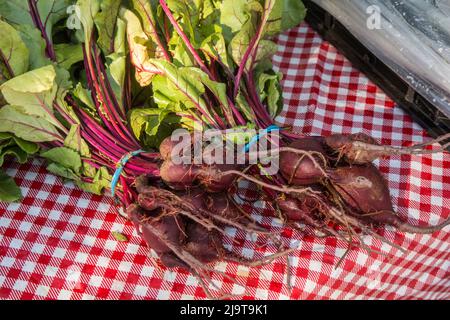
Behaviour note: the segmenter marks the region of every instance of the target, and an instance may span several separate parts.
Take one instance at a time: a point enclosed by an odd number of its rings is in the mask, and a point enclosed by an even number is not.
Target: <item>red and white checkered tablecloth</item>
[[[19,165],[12,162],[7,168],[7,173],[15,177],[25,196],[21,203],[0,204],[0,299],[203,299],[205,295],[194,276],[183,270],[170,270],[159,266],[148,254],[148,250],[129,222],[117,215],[111,199],[82,192],[70,184],[63,184],[61,179],[47,173],[42,163],[36,159],[32,164]],[[290,258],[293,288],[291,293],[286,286],[286,262],[282,259],[264,267],[251,269],[231,263],[217,263],[213,267],[237,279],[236,285],[218,273],[211,278],[226,293],[242,293],[245,286],[245,299],[410,299],[417,298],[450,299],[450,227],[432,235],[416,235],[399,233],[387,228],[382,231],[385,236],[408,250],[403,253],[369,236],[364,237],[366,243],[389,255],[370,255],[364,250],[352,250],[337,269],[336,264],[347,248],[343,241],[332,238],[323,239],[286,230],[281,234],[285,244],[300,247]],[[426,133],[385,95],[331,46],[325,42],[307,25],[303,25],[278,38],[279,50],[274,59],[275,66],[284,73],[284,86],[285,107],[278,120],[307,134],[322,135],[337,133],[365,132],[386,144],[398,146],[421,142],[426,139]],[[387,177],[396,209],[412,223],[437,223],[450,215],[450,158],[447,153],[418,156],[389,157],[376,163]],[[236,252],[248,257],[270,253],[274,248],[261,248],[252,237],[231,229],[225,243]],[[111,231],[118,231],[128,236],[130,242],[119,242],[112,236]],[[255,215],[264,224],[276,228],[277,221]],[[256,202],[256,207],[264,205]]]

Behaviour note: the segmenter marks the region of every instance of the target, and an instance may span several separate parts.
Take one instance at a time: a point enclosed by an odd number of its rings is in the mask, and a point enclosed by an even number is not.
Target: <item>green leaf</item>
[[[142,31],[146,34],[147,38],[153,42],[152,47],[156,48],[155,57],[160,58],[158,57],[163,57],[162,49],[158,44],[158,39],[162,40],[158,33],[157,26],[157,22],[155,19],[154,10],[150,1],[146,0],[132,0],[133,9],[136,11],[139,16],[142,23]]]
[[[21,190],[20,189],[16,184],[13,179],[6,174],[2,171],[0,171],[0,201],[11,202],[19,200],[22,198]]]
[[[113,84],[116,84],[117,86],[118,91],[120,92],[124,85],[125,76],[126,72],[125,68],[126,64],[126,56],[122,55],[113,54],[113,55],[108,56],[112,61],[109,65],[107,70],[109,74],[113,80]],[[121,93],[115,93],[120,95],[118,97],[120,101],[121,96]]]
[[[152,128],[156,128],[156,131],[159,124],[159,114],[161,113],[161,109],[151,109],[132,109],[130,115],[130,119],[131,127],[135,136],[140,140],[146,125],[149,124]]]
[[[198,79],[212,92],[219,102],[225,108],[223,108],[227,115],[227,119],[229,119],[233,122],[229,124],[233,126],[237,125],[235,124],[231,109],[228,102],[227,94],[226,90],[227,90],[225,83],[222,83],[211,80],[208,75],[199,69],[195,68],[190,69],[193,75],[196,74],[198,75]]]
[[[273,36],[283,32],[300,24],[304,19],[306,15],[306,9],[302,1],[298,0],[275,0],[275,3],[269,15],[268,21],[266,25],[265,32],[268,36]]]
[[[237,95],[236,98],[236,102],[239,109],[244,115],[247,119],[254,119],[257,117],[256,116],[253,111],[253,110],[250,106],[240,90],[239,90]]]
[[[126,23],[121,18],[117,18],[116,25],[116,31],[114,41],[114,53],[119,54],[125,55],[127,53],[126,50]]]
[[[22,112],[22,108],[15,106],[8,105],[0,108],[0,132],[10,132],[25,140],[33,142],[45,142],[49,141],[62,140],[62,137],[54,126],[46,120],[42,118],[29,115]]]
[[[127,242],[129,241],[127,237],[123,234],[119,232],[114,231],[110,233],[112,234],[112,235],[117,241],[122,242]]]
[[[229,57],[227,51],[226,43],[222,33],[220,31],[209,36],[202,42],[201,46],[202,50],[211,56],[220,61],[226,66],[233,70],[232,64],[229,60]]]
[[[114,42],[114,47],[115,51],[107,57],[110,62],[107,66],[106,73],[110,84],[114,94],[116,98],[123,113],[127,113],[124,109],[122,101],[124,101],[125,75],[126,77],[126,65],[127,61],[125,40],[126,32],[126,24],[122,19],[118,18],[117,21],[117,27],[116,36]]]
[[[46,168],[49,172],[61,177],[71,180],[78,181],[79,177],[70,169],[65,167],[65,166],[55,163],[50,163]]]
[[[28,72],[18,76],[6,82],[0,86],[0,89],[6,101],[11,105],[15,105],[22,112],[26,114],[36,116],[46,120],[51,123],[58,126],[59,122],[55,118],[53,114],[53,102],[56,96],[57,88],[55,81],[56,75],[54,67],[51,64]]]
[[[198,72],[195,71],[195,68],[189,67],[178,68],[173,64],[166,61],[151,59],[152,64],[164,73],[165,77],[169,80],[166,88],[158,87],[159,91],[169,97],[175,102],[181,102],[187,108],[195,108],[197,104],[204,110],[208,109],[204,100],[201,96],[205,93],[205,88],[198,76]],[[153,86],[154,90],[155,86]]]
[[[6,156],[14,156],[17,160],[18,162],[22,164],[26,162],[28,157],[28,154],[19,147],[17,146],[13,146],[2,150],[1,154],[0,155],[0,168],[3,164]]]
[[[72,0],[38,0],[40,1],[35,1],[36,3],[41,22],[45,27],[45,31],[48,39],[52,44],[53,30],[54,25],[67,16],[67,7],[71,4]]]
[[[39,145],[35,143],[21,139],[21,138],[14,136],[13,135],[13,139],[17,145],[18,146],[29,155],[34,154],[39,150]]]
[[[220,23],[230,30],[232,34],[238,32],[242,28],[244,23],[248,20],[248,11],[247,7],[248,3],[248,0],[223,0],[220,11],[221,13],[220,19]]]
[[[185,43],[182,39],[178,34],[174,34],[171,38],[168,44],[169,50],[173,57],[173,64],[179,67],[191,67],[197,65],[194,59],[186,47]]]
[[[57,88],[57,92],[55,101],[62,111],[76,123],[80,122],[76,114],[71,106],[65,101],[65,97],[69,90],[72,89],[72,83],[70,79],[70,75],[68,71],[57,65],[55,66],[56,76],[55,80]]]
[[[5,140],[10,140],[14,135],[10,133],[4,132],[0,132],[0,141]]]
[[[77,186],[84,191],[94,194],[99,195],[101,195],[105,187],[97,183],[90,183],[79,180],[77,180],[76,183]]]
[[[80,173],[81,167],[82,167],[82,163],[80,155],[75,151],[66,147],[57,147],[48,150],[41,153],[41,156],[53,162],[58,164],[63,167],[69,169],[76,174]]]
[[[9,0],[7,1],[0,1],[0,14],[8,23],[13,24],[21,25],[22,24],[26,24],[34,26],[34,23],[30,14],[30,10],[28,5],[28,1],[20,0]]]
[[[2,67],[0,71],[4,74],[6,79],[8,79],[21,74],[28,70],[29,62],[29,51],[25,44],[20,36],[19,32],[6,22],[0,20],[0,64]]]
[[[94,19],[98,32],[98,38],[97,42],[106,56],[114,52],[114,42],[115,34],[114,36],[116,21],[121,3],[121,0],[102,0],[100,6],[101,11],[97,13]]]
[[[82,87],[81,83],[78,83],[73,91],[74,94],[76,98],[77,98],[82,102],[90,109],[94,111],[96,111],[96,108],[92,99],[92,98],[91,94],[89,90]]]
[[[90,38],[93,32],[94,24],[94,18],[100,9],[100,0],[78,0],[76,4],[79,9],[80,16],[79,17],[81,23],[83,27],[85,41],[86,47],[90,42]]]
[[[71,2],[71,0],[41,0],[37,1],[34,1],[36,6],[40,22],[44,27],[46,36],[50,44],[53,44],[52,38],[54,25],[67,15],[67,8]],[[19,0],[0,1],[0,14],[11,24],[36,26],[30,13],[29,1]]]
[[[270,14],[274,8],[275,4],[275,1],[269,0],[264,1],[264,7],[260,2],[254,1],[250,1],[247,6],[248,12],[248,18],[230,42],[229,49],[235,63],[240,65],[245,56],[246,51],[252,43],[256,44],[250,49],[252,50],[245,66],[248,71],[251,67],[256,68],[256,66],[260,61],[264,61],[272,56],[276,52],[277,48],[276,44],[270,40],[264,39],[265,33],[259,31],[262,27],[264,31],[270,18]]]
[[[277,51],[277,44],[272,41],[263,39],[259,42],[258,49],[256,53],[256,58],[255,56],[254,63],[255,65],[261,62],[271,58]]]
[[[92,183],[84,182],[80,180],[76,181],[77,186],[78,186],[85,191],[89,192],[94,194],[101,195],[104,189],[110,187],[112,177],[111,176],[108,172],[108,170],[104,167],[102,167],[98,170],[97,170],[93,178],[93,182]]]
[[[149,85],[154,76],[159,72],[150,62],[149,59],[156,56],[156,47],[144,32],[139,19],[131,10],[121,9],[120,16],[127,24],[127,36],[131,59],[131,63],[136,67],[135,75],[136,79],[141,86],[145,86]]]
[[[30,25],[22,24],[20,25],[16,25],[16,29],[20,32],[21,37],[27,47],[29,51],[29,70],[36,69],[52,63],[50,59],[48,59],[45,52],[46,46],[45,42],[41,35],[41,33],[38,29]]]
[[[82,164],[82,175],[87,177],[94,178],[98,170],[87,162],[85,160]]]
[[[229,45],[229,50],[234,62],[238,65],[240,64],[250,44],[251,40],[256,34],[256,30],[258,23],[258,13],[254,12],[249,15],[247,19],[240,29],[232,39]]]
[[[190,41],[195,48],[198,44],[200,39],[200,35],[196,27],[199,23],[201,14],[201,6],[203,1],[193,0],[168,0],[167,4],[169,8],[173,13],[173,14],[182,28],[187,34],[189,37]]]
[[[82,46],[78,44],[62,43],[54,46],[57,61],[60,67],[65,69],[69,69],[72,65],[78,62],[83,60],[83,53]]]
[[[270,115],[274,119],[282,109],[283,105],[280,82],[283,74],[279,73],[271,74],[263,73],[258,76],[257,85],[256,85],[261,101],[265,101]]]
[[[81,137],[80,124],[76,124],[71,126],[70,130],[64,141],[64,146],[69,148],[75,151],[84,157],[90,157],[90,152],[89,147],[85,140]]]
[[[134,134],[148,147],[158,147],[162,140],[171,134],[179,125],[180,121],[180,117],[170,113],[167,109],[146,108],[148,109],[133,109],[130,114],[130,121]]]
[[[7,139],[5,139],[0,141],[0,156],[1,154],[1,153],[5,148],[15,145],[15,143],[13,139],[11,138]]]

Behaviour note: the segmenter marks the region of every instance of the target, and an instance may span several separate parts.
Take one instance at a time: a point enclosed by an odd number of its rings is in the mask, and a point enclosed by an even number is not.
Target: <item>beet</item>
[[[287,180],[289,184],[298,185],[308,185],[320,182],[323,177],[324,179],[324,173],[318,165],[324,165],[323,158],[316,155],[313,155],[315,162],[310,158],[304,155],[295,153],[290,151],[280,151],[280,171],[283,177]],[[316,152],[324,156],[326,154],[322,144],[322,137],[306,137],[295,141],[289,145],[289,148],[306,151]]]
[[[446,226],[450,223],[450,218],[438,225],[434,226],[415,226],[408,223],[403,219],[397,216],[394,212],[386,180],[384,178],[375,166],[369,164],[362,166],[342,167],[330,172],[330,177],[333,184],[339,194],[348,206],[357,210],[352,213],[359,213],[360,220],[370,223],[389,225],[393,226],[400,231],[412,233],[431,233],[439,230]]]
[[[176,141],[172,141],[170,136],[169,136],[162,141],[159,147],[159,151],[162,159],[167,160],[171,158],[171,153],[174,147],[178,142]]]
[[[388,187],[386,181],[377,168],[371,164],[362,166],[340,167],[333,170],[329,170],[329,176],[334,186],[340,195],[348,205],[364,213],[368,213],[382,211],[393,211],[393,209]]]
[[[139,233],[144,239],[149,247],[153,249],[158,255],[165,253],[171,252],[163,240],[156,235],[153,230],[157,229],[159,233],[163,235],[165,240],[175,244],[182,244],[185,240],[184,223],[181,218],[174,215],[162,215],[162,210],[147,211],[134,204],[127,207],[127,212],[131,221],[134,223]]]
[[[202,186],[209,192],[218,192],[227,191],[236,180],[237,176],[233,174],[221,175],[221,173],[231,170],[239,170],[241,166],[233,164],[214,164],[216,165],[203,166],[199,174],[199,179]]]
[[[216,230],[209,231],[202,226],[196,223],[189,223],[186,228],[187,241],[184,247],[186,250],[203,263],[209,263],[220,260],[224,254],[224,250],[222,246],[222,240],[220,236]]]
[[[165,160],[160,169],[160,173],[161,177],[166,184],[172,188],[176,190],[184,190],[187,188],[193,187],[200,173],[200,168],[197,166],[192,164],[188,165],[180,164],[175,164],[170,160]]]
[[[369,163],[384,155],[386,153],[378,148],[371,148],[371,146],[380,146],[380,144],[373,138],[363,133],[358,133],[349,135],[335,134],[325,138],[325,143],[333,150],[343,157],[349,162],[353,164],[362,164]]]

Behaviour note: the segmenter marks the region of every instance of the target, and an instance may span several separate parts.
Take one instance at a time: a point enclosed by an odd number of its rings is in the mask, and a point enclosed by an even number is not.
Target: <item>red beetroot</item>
[[[343,156],[348,162],[355,164],[360,164],[369,163],[382,156],[387,153],[377,148],[370,148],[370,146],[380,146],[380,144],[373,138],[363,133],[358,133],[349,135],[335,134],[325,138],[325,143],[333,150],[339,154],[339,156]]]
[[[191,187],[195,186],[198,177],[200,173],[200,167],[196,165],[190,164],[175,164],[169,159],[163,162],[160,169],[160,174],[163,181],[169,186],[173,189],[178,190],[184,190]]]
[[[188,165],[180,164],[175,164],[170,160],[165,160],[160,169],[160,174],[163,181],[174,190],[185,190],[200,185],[209,192],[219,192],[228,190],[236,179],[236,176],[232,174],[225,175],[221,175],[222,172],[230,170],[235,170],[240,167],[237,165],[218,164],[214,165],[201,165],[203,166],[192,164]]]
[[[333,170],[329,170],[329,176],[334,186],[346,203],[352,207],[362,212],[366,213],[382,211],[393,211],[393,209],[388,187],[386,181],[377,168],[371,164],[362,166],[340,167]]]
[[[312,158],[301,154],[288,151],[280,151],[280,171],[283,176],[287,180],[289,184],[300,185],[308,185],[320,182],[323,177],[324,179],[324,173],[320,166],[325,166],[324,160],[325,158],[325,151],[322,145],[323,138],[319,137],[306,137],[295,141],[289,145],[289,148],[311,152],[315,152],[316,154],[312,153]]]
[[[127,209],[128,216],[135,226],[139,233],[147,243],[147,245],[155,251],[161,259],[162,263],[168,267],[175,267],[177,266],[186,267],[185,263],[173,254],[172,250],[167,246],[166,242],[177,244],[183,243],[186,238],[186,234],[184,230],[184,223],[178,216],[161,216],[161,210],[147,211],[132,203]],[[154,230],[156,230],[164,236],[164,240],[155,234]]]
[[[330,177],[333,185],[346,204],[352,208],[353,213],[359,213],[361,220],[372,223],[390,225],[395,227],[400,231],[415,233],[431,233],[441,229],[450,223],[450,218],[438,225],[434,226],[415,226],[408,223],[394,213],[387,182],[375,166],[370,164],[362,166],[342,167],[330,172]]]

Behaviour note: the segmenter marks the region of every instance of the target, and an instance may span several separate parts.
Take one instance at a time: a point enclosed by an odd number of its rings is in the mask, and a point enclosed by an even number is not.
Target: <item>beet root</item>
[[[380,212],[369,216],[373,222],[380,224],[390,225],[394,227],[399,231],[410,233],[415,233],[422,234],[433,233],[440,230],[450,224],[450,218],[439,224],[434,226],[416,226],[409,223],[404,220],[396,215],[392,212]]]
[[[386,153],[376,147],[381,146],[375,139],[363,133],[358,133],[349,135],[336,134],[326,137],[325,140],[326,144],[333,150],[339,153],[339,158],[343,156],[348,162],[355,164],[362,164],[369,163],[384,155]]]
[[[375,166],[370,164],[363,166],[341,167],[333,170],[329,170],[329,178],[339,194],[349,206],[365,213],[384,211],[393,211],[393,209],[388,187],[386,181],[379,171]]]
[[[395,147],[382,145],[373,138],[363,133],[359,133],[348,135],[336,134],[325,138],[326,145],[336,153],[338,153],[338,158],[342,157],[352,164],[362,164],[369,163],[383,156],[409,154],[425,154],[442,152],[450,146],[450,142],[444,143],[440,147],[433,150],[426,149],[426,147],[434,143],[441,143],[450,138],[450,133],[449,133],[427,142],[418,144],[408,147]]]
[[[232,164],[197,165],[193,164],[175,164],[170,159],[164,161],[160,169],[160,175],[163,181],[170,187],[175,190],[186,190],[198,186],[202,186],[207,192],[220,192],[228,190],[235,181],[237,176],[232,174],[223,175],[220,173],[232,170],[238,170],[241,166]]]
[[[387,182],[375,166],[370,164],[362,166],[342,167],[334,170],[330,170],[330,178],[334,187],[346,204],[352,208],[351,212],[358,214],[359,219],[367,223],[390,225],[395,227],[400,231],[412,233],[431,233],[441,229],[450,223],[450,218],[437,226],[415,226],[408,223],[399,217],[394,213]]]
[[[222,240],[219,233],[215,230],[209,231],[202,226],[196,223],[189,223],[186,228],[187,241],[184,246],[186,250],[194,256],[200,261],[205,264],[217,261],[222,260],[226,253],[226,252],[222,245]]]
[[[169,186],[173,189],[178,190],[184,190],[191,187],[195,186],[196,181],[200,173],[200,167],[196,165],[190,164],[185,165],[183,164],[174,164],[171,160],[167,160],[163,162],[160,168],[160,174],[163,181]]]
[[[310,185],[320,182],[326,175],[322,167],[326,167],[325,151],[322,145],[322,137],[306,137],[301,139],[297,140],[290,144],[288,148],[282,148],[283,151],[280,152],[280,171],[282,175],[288,182],[288,184],[301,185]],[[286,149],[293,149],[308,152],[304,154],[294,152]]]

